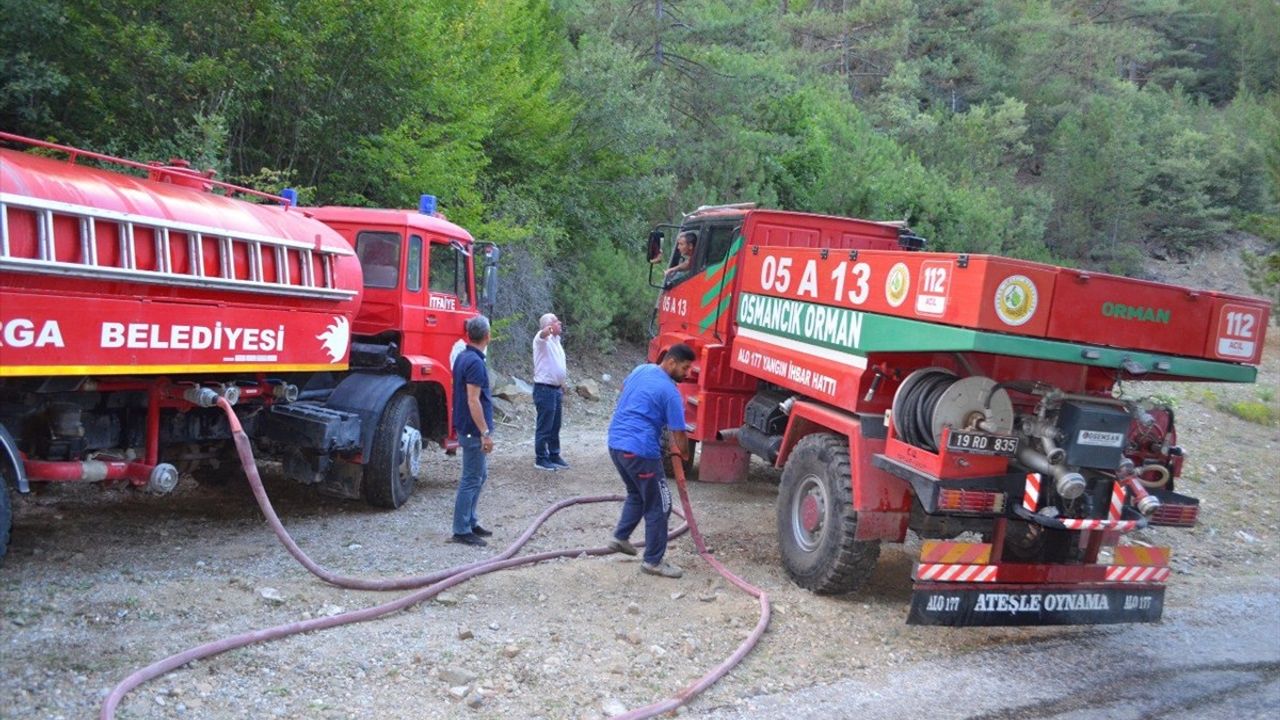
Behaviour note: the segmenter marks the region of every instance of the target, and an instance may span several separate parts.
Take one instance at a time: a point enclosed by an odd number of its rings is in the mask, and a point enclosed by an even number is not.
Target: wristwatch
[[[481,434],[483,438],[487,438],[491,437],[492,433],[492,431],[491,430],[487,430]]]

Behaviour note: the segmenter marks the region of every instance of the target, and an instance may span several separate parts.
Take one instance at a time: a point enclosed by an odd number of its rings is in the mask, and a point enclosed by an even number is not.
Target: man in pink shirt
[[[539,330],[532,342],[534,388],[533,396],[537,414],[535,434],[535,468],[552,471],[570,467],[561,457],[559,433],[561,426],[563,392],[567,379],[567,371],[565,353],[561,343],[562,325],[554,313],[546,313],[539,320]]]

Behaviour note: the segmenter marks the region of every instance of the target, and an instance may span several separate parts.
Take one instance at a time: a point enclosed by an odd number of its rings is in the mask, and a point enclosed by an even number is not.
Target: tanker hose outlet
[[[296,402],[299,396],[299,390],[296,385],[288,383],[280,383],[274,387],[273,394],[275,398],[291,403]]]
[[[1127,488],[1139,511],[1145,516],[1149,517],[1159,509],[1161,505],[1160,500],[1148,492],[1139,476],[1132,474],[1118,481]]]
[[[147,491],[156,494],[167,494],[176,488],[179,478],[179,474],[175,466],[167,463],[161,463],[153,468],[148,478]]]
[[[1054,465],[1060,465],[1065,460],[1066,454],[1065,450],[1055,447],[1047,453],[1047,457],[1050,463]]]
[[[199,407],[213,407],[218,399],[218,395],[213,389],[205,387],[189,387],[183,393],[183,399],[190,403]]]
[[[223,387],[221,395],[231,404],[234,405],[238,403],[241,395],[241,391],[239,387],[235,385],[227,385]]]
[[[1081,474],[1074,472],[1064,472],[1056,479],[1056,488],[1058,493],[1063,499],[1070,500],[1076,499],[1082,495],[1086,488],[1086,480]]]
[[[1085,491],[1087,483],[1085,479],[1081,474],[1069,470],[1063,465],[1051,463],[1046,455],[1031,448],[1024,446],[1018,453],[1018,459],[1021,464],[1033,471],[1045,475],[1052,475],[1055,479],[1055,487],[1059,495],[1066,500],[1072,500],[1081,496]]]

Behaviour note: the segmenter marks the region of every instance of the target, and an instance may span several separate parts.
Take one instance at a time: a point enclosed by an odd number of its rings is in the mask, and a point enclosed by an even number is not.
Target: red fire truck
[[[478,312],[474,263],[483,263],[485,303],[493,303],[498,251],[436,213],[434,198],[425,195],[418,211],[335,207],[297,208],[294,193],[279,198],[219,182],[178,162],[147,165],[0,133],[10,145],[41,148],[40,154],[0,148],[0,476],[0,556],[6,548],[10,527],[9,488],[25,493],[34,482],[123,482],[161,494],[173,490],[182,471],[211,482],[226,481],[240,472],[226,418],[214,405],[220,396],[231,402],[258,451],[281,460],[285,474],[331,495],[364,498],[376,507],[397,508],[412,493],[424,439],[450,446],[451,352],[462,343],[462,324]],[[93,166],[114,165],[140,174],[125,174]]]
[[[751,453],[782,469],[777,509],[778,541],[783,564],[796,584],[822,594],[855,591],[873,570],[882,541],[903,542],[911,529],[922,539],[908,623],[956,625],[1076,624],[1156,621],[1161,617],[1170,550],[1125,542],[1129,532],[1152,525],[1190,527],[1198,520],[1198,500],[1174,491],[1183,463],[1172,406],[1131,392],[1147,379],[1253,382],[1271,307],[1266,301],[992,256],[921,251],[925,242],[903,225],[762,209],[749,205],[702,207],[668,230],[697,233],[689,269],[668,273],[658,303],[649,357],[655,361],[676,342],[688,343],[699,353],[694,370],[681,386],[703,481],[732,482],[744,477]],[[662,262],[662,227],[650,234],[648,257]],[[673,252],[671,269],[684,262]]]

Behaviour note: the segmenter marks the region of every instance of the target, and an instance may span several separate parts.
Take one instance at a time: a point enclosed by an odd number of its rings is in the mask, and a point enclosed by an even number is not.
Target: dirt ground
[[[118,718],[597,718],[668,697],[721,661],[755,625],[756,602],[726,584],[697,558],[687,537],[675,541],[668,557],[687,571],[676,581],[642,575],[634,558],[611,556],[562,560],[477,578],[435,599],[388,618],[238,650],[181,669],[130,694]],[[109,688],[138,667],[192,646],[231,634],[374,605],[399,595],[336,589],[310,576],[278,546],[245,487],[211,488],[186,480],[167,498],[96,487],[58,487],[16,499],[13,544],[0,574],[0,718],[93,718]],[[692,503],[720,561],[770,594],[775,612],[768,634],[746,661],[683,712],[692,716],[746,710],[753,699],[846,681],[884,681],[911,663],[981,656],[1002,647],[1055,642],[1112,631],[1105,628],[935,629],[906,626],[912,546],[886,545],[869,587],[851,597],[819,597],[793,587],[779,564],[774,525],[777,472],[756,462],[747,482],[726,486],[693,484]],[[424,573],[482,558],[513,540],[544,507],[564,497],[622,491],[604,450],[604,429],[619,381],[637,356],[635,349],[573,370],[579,377],[611,374],[596,403],[571,396],[563,441],[572,470],[548,474],[533,468],[530,407],[503,425],[480,506],[481,522],[496,532],[490,548],[478,550],[446,542],[460,459],[429,450],[425,474],[406,506],[391,513],[326,498],[268,473],[267,486],[278,512],[299,544],[320,564],[348,575],[389,576]],[[1166,619],[1280,575],[1280,429],[1251,424],[1218,410],[1225,403],[1243,399],[1274,403],[1280,383],[1280,333],[1273,328],[1259,384],[1251,386],[1161,384],[1151,388],[1177,402],[1179,440],[1189,455],[1180,491],[1203,498],[1202,524],[1193,530],[1154,529],[1137,539],[1174,546],[1173,574],[1166,598]],[[617,505],[590,505],[562,511],[537,535],[526,551],[603,545],[616,518]],[[1280,620],[1280,600],[1255,619],[1272,632]]]

